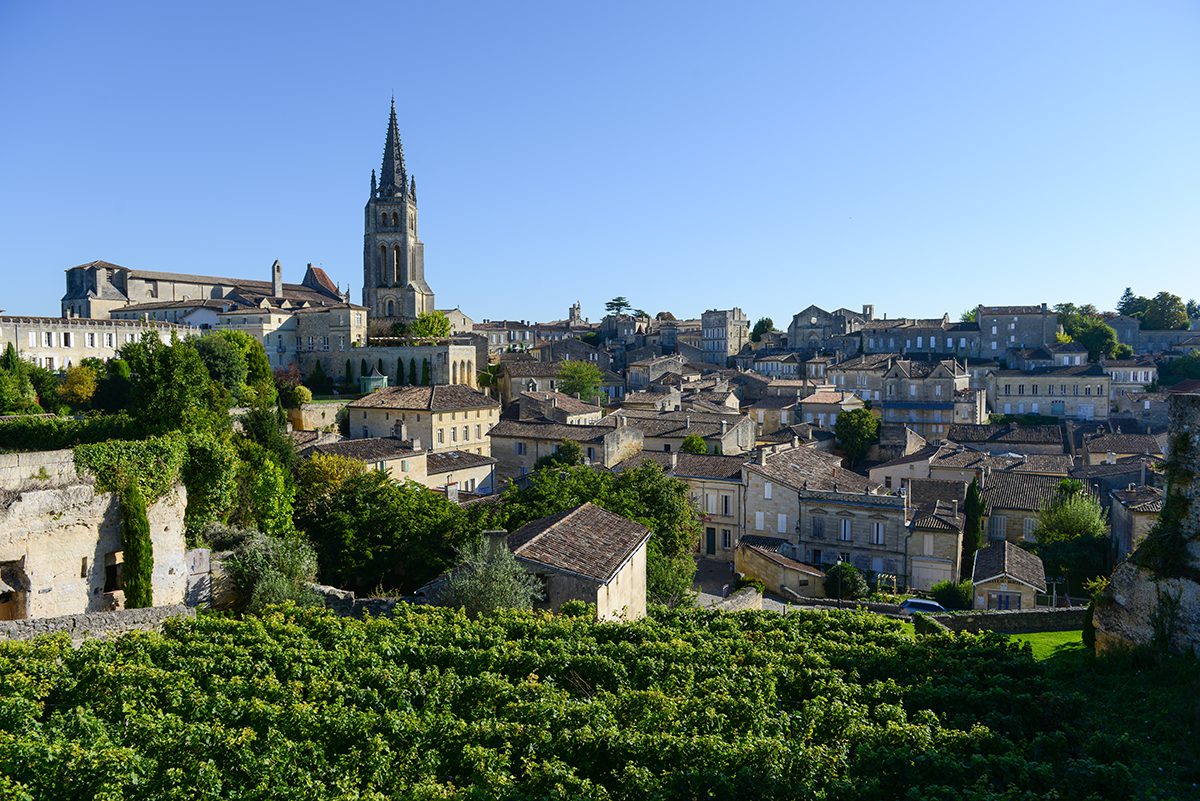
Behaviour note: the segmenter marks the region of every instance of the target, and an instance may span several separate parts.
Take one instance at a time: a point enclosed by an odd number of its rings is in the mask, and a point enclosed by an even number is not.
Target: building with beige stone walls
[[[460,385],[386,387],[347,404],[350,436],[357,438],[398,436],[402,439],[418,439],[423,447],[430,452],[462,450],[485,456],[491,456],[491,441],[488,434],[499,419],[499,404],[479,391]]]
[[[61,370],[77,365],[86,357],[106,360],[116,357],[119,349],[126,344],[140,340],[144,333],[151,331],[166,341],[174,334],[183,337],[195,332],[193,329],[173,324],[153,321],[134,321],[103,319],[0,316],[0,352],[11,343],[20,358],[51,370]]]

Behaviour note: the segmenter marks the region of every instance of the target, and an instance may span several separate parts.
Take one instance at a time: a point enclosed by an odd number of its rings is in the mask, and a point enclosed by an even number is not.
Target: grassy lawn
[[[1034,633],[1011,635],[1010,639],[1021,642],[1027,642],[1031,644],[1034,658],[1040,662],[1060,654],[1084,650],[1081,637],[1082,633],[1079,629],[1072,631]]]

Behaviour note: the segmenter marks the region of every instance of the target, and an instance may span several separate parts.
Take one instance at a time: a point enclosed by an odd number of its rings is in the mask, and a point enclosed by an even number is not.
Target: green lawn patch
[[[1069,631],[1032,633],[1011,635],[1010,639],[1020,642],[1026,642],[1031,645],[1034,658],[1040,662],[1065,653],[1085,650],[1082,641],[1082,633],[1079,629]]]

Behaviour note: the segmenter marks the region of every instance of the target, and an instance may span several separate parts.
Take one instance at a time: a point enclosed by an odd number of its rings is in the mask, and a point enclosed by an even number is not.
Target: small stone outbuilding
[[[1033,609],[1036,605],[1037,593],[1046,593],[1047,587],[1042,560],[1034,554],[1008,541],[996,541],[987,547],[976,551],[974,560],[973,581],[974,609]]]
[[[598,620],[640,619],[646,615],[646,556],[650,530],[643,526],[588,502],[567,511],[530,522],[508,536],[508,544],[519,562],[543,581],[546,595],[540,606],[556,610],[567,600],[579,600],[596,605]]]

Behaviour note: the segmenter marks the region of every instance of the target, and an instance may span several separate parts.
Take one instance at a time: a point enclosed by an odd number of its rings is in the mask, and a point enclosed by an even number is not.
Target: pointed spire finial
[[[404,195],[408,182],[401,141],[399,135],[393,95],[390,113],[382,167],[379,182],[380,195],[384,197]]]

